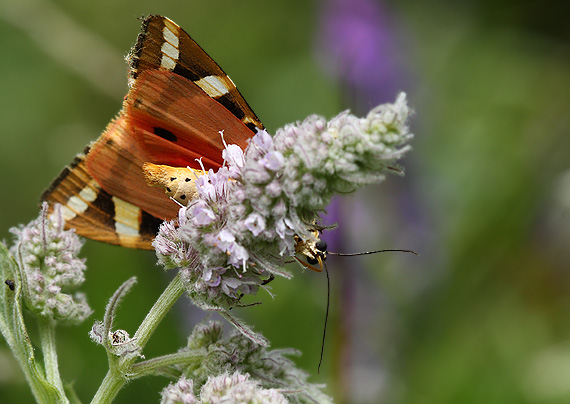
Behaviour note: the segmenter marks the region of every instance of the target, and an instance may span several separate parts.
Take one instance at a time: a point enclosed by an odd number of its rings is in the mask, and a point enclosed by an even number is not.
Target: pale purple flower
[[[179,228],[173,224],[163,226],[154,242],[160,262],[169,267],[178,262],[184,270],[183,277],[190,298],[201,307],[218,310],[226,310],[238,304],[242,294],[254,294],[270,275],[291,277],[283,268],[287,258],[295,254],[295,235],[307,240],[314,240],[314,223],[320,213],[324,211],[334,194],[350,192],[365,184],[381,181],[385,174],[410,147],[405,144],[412,138],[406,125],[408,110],[405,97],[402,93],[393,104],[386,104],[373,109],[365,118],[357,118],[346,111],[328,121],[318,116],[310,116],[305,120],[278,130],[273,138],[265,131],[258,131],[242,155],[234,147],[226,146],[224,166],[216,172],[211,170],[197,180],[198,197],[179,212]],[[183,254],[172,252],[172,246],[182,247]]]
[[[193,404],[198,403],[193,393],[193,381],[188,379],[183,375],[176,383],[172,383],[167,386],[161,393],[161,404]]]
[[[217,287],[221,282],[221,275],[225,272],[225,268],[206,268],[203,273],[202,279],[208,286],[213,287]]]
[[[280,170],[283,166],[285,161],[283,155],[278,151],[269,151],[260,161],[261,165],[268,169],[272,171],[276,171]]]
[[[236,267],[242,267],[244,273],[247,268],[247,263],[249,258],[249,254],[247,249],[240,245],[236,243],[233,247],[228,258],[228,263]]]
[[[233,403],[254,404],[262,403],[271,404],[287,404],[288,402],[281,393],[274,389],[263,389],[258,381],[250,379],[249,375],[236,372],[230,375],[226,373],[213,377],[209,378],[202,388],[200,394],[201,402],[215,404]]]
[[[236,239],[233,233],[228,229],[223,228],[213,239],[212,246],[216,247],[222,251],[226,253],[231,253],[233,250],[235,245]]]
[[[38,316],[76,323],[83,321],[91,312],[84,294],[77,292],[73,293],[85,280],[84,273],[86,269],[85,260],[77,257],[82,243],[73,230],[64,230],[64,222],[61,205],[55,205],[52,215],[48,215],[48,204],[44,203],[39,217],[25,226],[9,229],[15,236],[15,242],[10,251],[19,261],[21,269],[23,295],[29,309]]]
[[[240,171],[244,164],[244,156],[243,151],[238,145],[230,144],[223,150],[222,155],[223,159],[229,164],[230,168],[230,172],[231,178],[238,178]]]
[[[265,228],[265,221],[264,217],[257,213],[251,213],[244,221],[245,226],[249,229],[254,236],[258,236]]]
[[[200,226],[207,226],[211,224],[216,218],[215,214],[204,200],[199,200],[193,207],[192,215],[192,219],[195,225]]]
[[[271,136],[266,130],[262,130],[257,132],[256,136],[252,140],[253,150],[258,151],[263,154],[265,154],[269,151],[273,144],[273,140]]]

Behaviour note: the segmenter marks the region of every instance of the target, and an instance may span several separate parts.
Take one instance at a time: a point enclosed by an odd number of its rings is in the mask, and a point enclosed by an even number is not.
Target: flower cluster
[[[192,380],[187,379],[183,375],[176,383],[170,384],[161,392],[161,404],[197,404],[198,402],[193,392],[193,384]]]
[[[39,217],[25,226],[9,229],[15,235],[16,241],[9,251],[20,261],[23,295],[28,308],[37,315],[41,317],[72,322],[81,322],[92,313],[83,294],[78,292],[70,294],[84,282],[85,260],[77,257],[82,243],[74,231],[64,229],[64,222],[60,205],[55,206],[53,214],[48,216],[48,204],[44,203]]]
[[[188,292],[193,301],[203,307],[229,308],[237,304],[242,295],[256,293],[270,275],[291,276],[282,269],[286,260],[295,254],[295,235],[301,240],[315,242],[315,221],[326,208],[334,194],[351,192],[363,185],[383,180],[387,172],[401,172],[393,163],[411,148],[404,144],[412,138],[405,123],[409,113],[405,97],[402,93],[393,104],[386,104],[376,107],[363,119],[345,112],[327,122],[323,117],[312,116],[301,122],[283,127],[272,137],[265,131],[259,131],[251,140],[245,152],[235,145],[228,145],[224,151],[225,166],[216,172],[211,171],[197,180],[198,198],[180,210],[177,223],[168,222],[163,225],[154,243],[160,261],[166,268],[177,267],[183,268]]]
[[[287,404],[288,402],[283,395],[278,390],[261,388],[257,381],[251,380],[247,374],[243,375],[237,372],[231,375],[225,373],[208,379],[207,383],[202,387],[198,401],[192,392],[192,382],[183,377],[176,383],[169,386],[163,390],[161,404],[203,404],[230,403],[257,404]]]
[[[272,402],[278,403],[286,402],[276,388],[287,392],[287,398],[294,403],[313,402],[326,403],[332,400],[321,391],[321,386],[308,383],[306,373],[296,368],[293,362],[283,356],[298,353],[293,350],[271,350],[254,343],[250,339],[235,331],[224,338],[221,325],[215,321],[210,323],[197,325],[189,338],[187,347],[179,352],[191,352],[194,359],[193,364],[176,366],[183,375],[179,381],[165,390],[173,400],[162,402],[183,403],[190,402],[189,397],[200,394],[202,402],[226,402],[220,400],[221,395],[228,394],[233,396],[252,397],[239,402]],[[219,397],[215,400],[207,401],[206,397],[215,397]],[[178,397],[187,397],[187,402]],[[258,397],[257,401],[253,397]]]

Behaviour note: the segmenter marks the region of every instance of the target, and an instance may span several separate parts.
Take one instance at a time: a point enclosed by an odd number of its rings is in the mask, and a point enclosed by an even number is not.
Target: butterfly
[[[42,195],[42,199],[52,205],[60,203],[67,228],[75,228],[78,235],[112,244],[134,248],[149,249],[161,222],[175,217],[179,208],[161,189],[148,187],[141,167],[146,163],[178,167],[200,168],[198,158],[206,169],[217,169],[223,165],[222,152],[224,145],[220,134],[221,130],[227,144],[236,144],[245,149],[249,139],[264,127],[231,80],[218,65],[189,35],[169,18],[151,14],[143,20],[141,32],[127,59],[129,63],[129,90],[119,114],[107,127],[101,136],[73,160]]]

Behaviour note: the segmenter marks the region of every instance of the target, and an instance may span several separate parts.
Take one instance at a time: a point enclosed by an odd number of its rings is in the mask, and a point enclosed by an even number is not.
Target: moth
[[[179,208],[161,189],[148,187],[142,168],[145,163],[150,167],[173,166],[199,170],[199,157],[205,169],[217,169],[223,165],[222,152],[224,146],[220,131],[228,144],[236,144],[245,149],[249,138],[264,127],[231,80],[218,65],[189,35],[169,18],[151,14],[143,20],[141,33],[127,58],[129,65],[129,90],[119,114],[107,127],[101,136],[73,160],[42,195],[42,199],[50,204],[61,203],[67,228],[75,228],[78,234],[87,238],[131,248],[149,249],[162,221],[175,217]],[[188,175],[176,181],[195,181],[194,176]]]

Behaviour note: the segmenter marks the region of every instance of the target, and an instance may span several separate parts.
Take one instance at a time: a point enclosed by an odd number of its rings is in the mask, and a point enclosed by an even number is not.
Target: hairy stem
[[[134,375],[131,379],[136,378],[151,374],[160,369],[165,367],[179,364],[183,364],[187,365],[191,363],[200,364],[204,359],[204,355],[189,351],[191,352],[181,352],[165,355],[135,364],[132,369]]]
[[[59,370],[58,363],[55,339],[55,323],[53,319],[49,318],[38,318],[41,345],[43,356],[47,382],[51,384],[61,393],[62,397],[65,397],[65,393]],[[64,402],[68,402],[66,398]]]
[[[184,291],[183,285],[180,273],[179,272],[161,295],[151,309],[139,327],[133,338],[137,343],[141,350],[143,349],[160,322],[172,307],[177,300],[181,297]],[[129,380],[132,373],[132,368],[137,357],[133,356],[117,362],[117,366],[111,366],[100,387],[91,402],[93,404],[111,403],[125,383]]]

